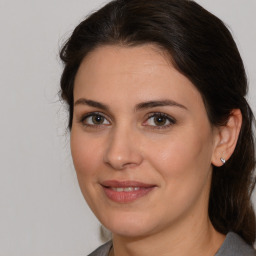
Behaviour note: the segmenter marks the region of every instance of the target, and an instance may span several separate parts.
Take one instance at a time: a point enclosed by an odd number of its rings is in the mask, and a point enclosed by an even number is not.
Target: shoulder
[[[256,256],[256,251],[249,245],[238,235],[236,233],[230,232],[227,235],[225,240],[221,247],[215,256]]]
[[[87,256],[108,256],[108,254],[110,250],[110,249],[112,246],[112,241],[108,241],[108,242],[104,244],[99,247],[94,251],[90,254]]]
[[[230,231],[227,235],[225,240],[221,247],[215,256],[256,256],[256,251],[249,245],[238,235]],[[106,243],[97,248],[97,249],[87,256],[107,256],[112,246],[112,241],[110,241]]]

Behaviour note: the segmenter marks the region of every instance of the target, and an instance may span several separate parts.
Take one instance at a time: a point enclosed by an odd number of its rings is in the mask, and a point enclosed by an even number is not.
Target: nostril
[[[108,146],[106,149],[104,156],[104,161],[107,165],[112,167],[114,169],[118,170],[122,170],[126,168],[133,168],[137,166],[141,163],[142,159],[142,157],[139,151],[139,149],[136,145],[136,143],[132,143],[132,142],[129,138],[128,133],[120,132],[122,133],[116,133],[114,137],[111,137],[111,142],[110,140]]]
[[[138,166],[141,162],[142,161],[135,161],[135,159],[133,163],[130,159],[128,160],[126,160],[122,158],[123,159],[115,159],[117,160],[112,159],[108,159],[108,161],[105,161],[106,164],[112,168],[117,170],[121,170],[129,168],[134,168]]]

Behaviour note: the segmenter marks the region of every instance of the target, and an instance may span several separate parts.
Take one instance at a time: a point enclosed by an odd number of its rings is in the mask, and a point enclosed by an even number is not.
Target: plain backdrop
[[[86,255],[102,242],[99,233],[99,223],[88,208],[79,190],[69,148],[69,134],[66,130],[66,113],[65,106],[59,102],[58,92],[59,88],[59,80],[62,68],[58,55],[60,46],[70,34],[73,28],[90,12],[103,5],[103,0],[78,0],[74,1],[62,0],[0,0],[0,113],[1,120],[0,145],[1,166],[0,173],[0,256],[79,256]],[[249,99],[255,114],[256,110],[256,51],[255,47],[256,37],[256,0],[198,0],[202,5],[222,19],[230,28],[234,36],[244,60],[250,83]]]

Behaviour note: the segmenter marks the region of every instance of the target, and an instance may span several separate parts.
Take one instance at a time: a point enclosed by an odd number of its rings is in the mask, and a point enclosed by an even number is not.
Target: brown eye
[[[91,113],[82,118],[81,122],[86,126],[86,125],[89,126],[107,125],[110,125],[110,123],[103,115],[95,113]]]
[[[156,116],[155,115],[154,120],[155,125],[160,126],[161,126],[165,125],[168,120],[167,119],[165,116]]]
[[[105,123],[104,122],[104,120],[105,118],[99,115],[95,115],[93,116],[92,117],[92,123],[97,125]]]
[[[143,125],[146,126],[148,126],[154,128],[167,128],[172,125],[176,123],[176,120],[170,116],[166,114],[162,113],[154,113],[152,114],[151,114]]]

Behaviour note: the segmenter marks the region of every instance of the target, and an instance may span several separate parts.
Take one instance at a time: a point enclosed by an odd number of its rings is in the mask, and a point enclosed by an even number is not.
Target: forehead
[[[202,101],[201,97],[195,86],[183,75],[174,68],[168,55],[152,44],[132,47],[114,46],[103,46],[96,49],[89,54],[82,62],[77,73],[75,81],[74,96],[76,98],[80,97],[93,98],[97,97],[98,101],[118,100],[122,99],[124,102],[128,100],[133,100],[137,102],[150,100],[155,97],[162,98],[171,97],[172,100],[179,100],[193,104],[193,101]]]
[[[147,45],[135,46],[126,46],[110,45],[102,46],[98,47],[88,54],[83,60],[80,66],[78,71],[87,69],[88,73],[93,75],[95,71],[95,66],[97,66],[97,75],[99,72],[109,74],[107,75],[121,73],[125,74],[127,72],[131,73],[142,72],[150,73],[153,71],[152,68],[156,68],[161,66],[165,66],[170,68],[174,68],[173,67],[170,61],[171,58],[165,52],[155,45],[151,44],[145,44]],[[90,72],[93,71],[93,73]]]

